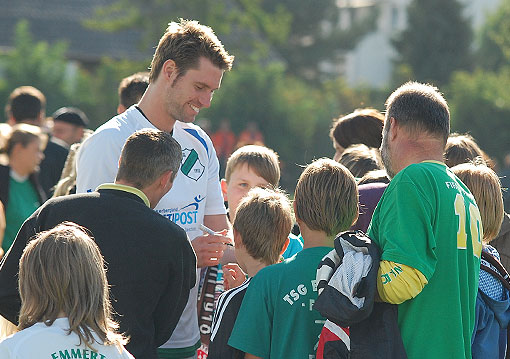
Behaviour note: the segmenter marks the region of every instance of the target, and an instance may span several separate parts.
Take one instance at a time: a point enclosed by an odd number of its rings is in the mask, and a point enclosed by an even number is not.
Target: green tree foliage
[[[302,170],[301,166],[323,156],[332,157],[334,151],[328,135],[332,119],[362,106],[374,106],[381,109],[383,99],[378,104],[372,99],[381,97],[367,89],[359,90],[350,89],[340,80],[327,82],[319,87],[311,87],[304,81],[287,73],[281,65],[276,64],[265,66],[254,64],[240,64],[235,70],[225,75],[220,90],[216,92],[212,105],[209,109],[202,111],[200,116],[210,119],[215,131],[223,118],[229,119],[234,132],[239,133],[245,129],[246,124],[252,121],[257,122],[265,137],[265,143],[279,153],[284,169],[282,173],[282,185],[286,188],[293,189],[297,178]]]
[[[49,104],[55,104],[55,106],[62,105],[70,100],[69,91],[66,82],[66,76],[67,62],[65,58],[66,44],[62,42],[51,45],[45,42],[35,42],[29,30],[29,24],[25,21],[21,21],[17,26],[15,32],[14,49],[6,55],[0,57],[0,66],[2,73],[2,79],[0,83],[0,95],[2,99],[6,99],[11,91],[18,86],[27,85],[35,86],[45,93]]]
[[[111,31],[133,28],[144,29],[145,41],[152,44],[160,37],[168,22],[180,18],[194,19],[212,27],[231,53],[235,54],[239,61],[252,60],[269,62],[276,59],[284,60],[289,72],[300,77],[317,80],[320,76],[319,64],[323,61],[332,61],[337,62],[342,51],[353,48],[359,39],[368,32],[374,29],[377,14],[375,10],[366,18],[353,21],[351,28],[343,31],[339,29],[339,11],[335,0],[323,0],[319,1],[307,0],[205,0],[201,1],[179,0],[170,1],[164,0],[152,0],[144,2],[133,0],[118,0],[112,4],[98,9],[95,18],[87,21],[88,25],[96,29]]]
[[[440,86],[448,82],[452,73],[458,70],[468,69],[471,64],[470,46],[472,39],[472,32],[470,22],[463,17],[463,6],[459,0],[413,0],[409,5],[407,12],[408,20],[408,27],[394,39],[393,44],[399,55],[397,61],[399,65],[407,65],[413,78],[422,82],[430,82]]]
[[[41,90],[47,98],[47,114],[51,115],[58,108],[64,106],[74,106],[84,110],[91,122],[90,127],[94,129],[114,115],[118,104],[117,93],[117,86],[122,78],[135,72],[142,71],[147,68],[147,64],[144,65],[127,61],[116,61],[104,59],[97,69],[92,72],[87,72],[75,65],[71,65],[66,58],[67,45],[63,42],[50,45],[45,42],[35,42],[30,32],[28,21],[21,21],[17,26],[15,31],[14,48],[6,54],[0,56],[0,71],[2,75],[0,82],[0,99],[5,103],[11,91],[18,86],[31,85]]]
[[[473,73],[461,72],[454,75],[447,94],[451,110],[452,124],[452,129],[459,132],[468,132],[472,134],[482,148],[491,156],[501,160],[510,149],[510,91],[510,68],[508,66],[496,72],[488,72],[481,70],[477,70]]]
[[[510,17],[510,1],[502,1],[498,9],[491,14],[488,18],[480,33],[480,46],[476,54],[477,62],[482,68],[489,70],[497,70],[504,66],[508,65],[510,61],[510,21],[508,20]]]

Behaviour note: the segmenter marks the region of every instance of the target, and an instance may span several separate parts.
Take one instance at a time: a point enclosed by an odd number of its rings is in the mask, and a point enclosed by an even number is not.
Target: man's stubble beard
[[[385,128],[383,132],[382,141],[380,149],[381,157],[385,168],[387,173],[391,180],[395,175],[395,174],[392,168],[391,161],[391,156],[387,139],[389,134],[389,125],[384,127]]]

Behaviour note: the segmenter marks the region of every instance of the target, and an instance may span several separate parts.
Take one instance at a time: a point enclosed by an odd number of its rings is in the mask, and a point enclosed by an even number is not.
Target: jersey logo
[[[196,181],[204,174],[205,166],[201,163],[199,159],[198,154],[194,149],[185,149],[182,151],[183,157],[181,167],[181,172],[188,177]]]

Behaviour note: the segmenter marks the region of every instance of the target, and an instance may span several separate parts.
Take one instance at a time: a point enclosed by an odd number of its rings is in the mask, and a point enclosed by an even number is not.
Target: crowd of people
[[[334,120],[329,134],[335,153],[332,159],[318,158],[303,169],[292,198],[279,188],[280,166],[277,152],[263,145],[263,136],[255,124],[249,124],[238,145],[226,119],[211,137],[194,122],[201,109],[209,107],[226,71],[230,71],[234,60],[210,28],[188,19],[170,23],[156,48],[149,72],[136,73],[120,82],[117,115],[92,132],[86,115],[75,107],[63,107],[46,119],[44,94],[30,85],[13,89],[6,106],[8,122],[0,127],[2,162],[0,166],[0,256],[0,358],[148,358],[215,359],[262,358],[505,358],[510,309],[510,219],[504,208],[502,184],[489,157],[469,134],[450,133],[450,114],[447,101],[434,85],[406,82],[387,97],[385,115],[374,109],[360,109]]]

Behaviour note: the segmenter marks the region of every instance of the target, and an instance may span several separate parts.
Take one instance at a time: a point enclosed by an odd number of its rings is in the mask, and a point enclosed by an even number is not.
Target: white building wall
[[[366,1],[348,0],[339,0],[340,11],[349,12],[341,9],[347,7],[360,9],[367,6],[379,6],[380,11],[376,31],[364,37],[355,49],[346,54],[343,66],[343,72],[348,84],[352,86],[366,85],[374,87],[384,87],[389,83],[393,68],[393,60],[397,56],[390,41],[396,34],[406,28],[406,8],[411,0],[373,0],[370,4]],[[501,0],[464,0],[466,16],[472,20],[474,29],[477,29],[483,25],[487,14],[497,8]]]

